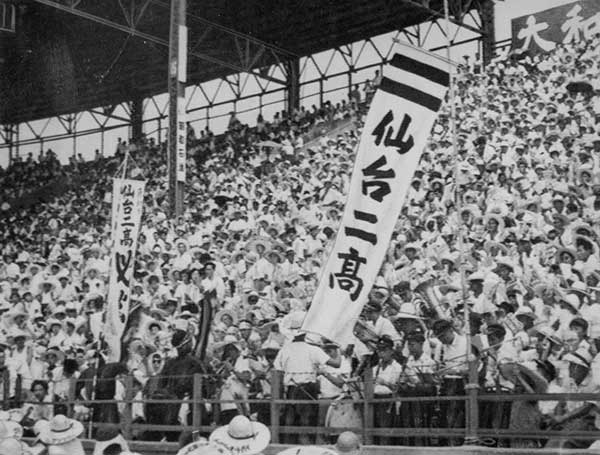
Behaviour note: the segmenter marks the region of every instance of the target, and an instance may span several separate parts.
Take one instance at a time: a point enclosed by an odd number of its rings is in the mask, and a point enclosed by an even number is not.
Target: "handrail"
[[[243,402],[252,405],[260,404],[268,405],[271,412],[271,421],[267,422],[271,429],[273,443],[279,442],[281,434],[302,434],[325,435],[338,434],[342,431],[349,430],[362,434],[365,442],[372,443],[374,437],[410,438],[415,437],[440,438],[461,438],[465,436],[466,428],[401,427],[379,428],[374,425],[373,406],[384,403],[431,403],[466,402],[468,395],[434,396],[404,396],[400,395],[389,398],[374,398],[373,391],[372,371],[367,369],[364,379],[363,398],[352,400],[356,408],[363,411],[363,424],[362,428],[344,427],[331,428],[323,426],[291,426],[281,425],[279,418],[282,407],[303,404],[312,404],[316,406],[326,406],[339,401],[334,399],[304,400],[297,399],[291,400],[281,398],[283,390],[280,380],[281,376],[273,371],[271,378],[273,395],[262,399],[253,398],[246,400],[224,400],[202,396],[202,381],[208,375],[198,374],[193,375],[193,389],[189,399],[136,399],[133,395],[133,376],[127,376],[125,399],[84,400],[76,398],[74,384],[78,379],[70,379],[69,395],[68,399],[46,403],[39,403],[27,399],[19,401],[19,407],[27,404],[58,405],[65,406],[72,417],[74,405],[94,406],[107,404],[120,405],[124,410],[119,423],[93,422],[92,426],[97,429],[106,428],[120,428],[124,435],[130,439],[135,431],[154,431],[165,432],[198,431],[208,434],[214,429],[214,425],[203,425],[201,417],[206,404],[215,405],[230,403],[239,404]],[[192,413],[192,425],[160,425],[145,423],[133,423],[132,406],[137,404],[177,405],[188,404]],[[553,438],[567,438],[577,440],[600,439],[600,431],[566,431],[554,429],[541,430],[494,428],[479,425],[478,434],[481,438],[492,438],[545,440]],[[486,393],[479,393],[476,400],[480,404],[493,402],[542,401],[598,401],[599,395],[591,393],[580,394],[568,393],[502,394]],[[8,396],[8,377],[5,373],[2,378],[3,382],[4,398]],[[4,399],[4,410],[9,408],[9,400]]]

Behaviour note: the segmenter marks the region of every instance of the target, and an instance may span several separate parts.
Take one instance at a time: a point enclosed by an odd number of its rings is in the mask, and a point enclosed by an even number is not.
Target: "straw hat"
[[[334,447],[338,454],[343,455],[357,455],[361,453],[361,445],[360,438],[354,433],[350,431],[347,431],[340,434],[338,438]]]
[[[50,348],[43,353],[40,358],[42,361],[46,362],[49,355],[55,355],[57,358],[57,363],[59,363],[63,362],[65,358],[65,354],[61,351],[60,351],[56,348]]]
[[[230,452],[223,446],[208,442],[205,438],[201,439],[185,446],[178,451],[176,455],[229,455]]]
[[[337,453],[333,450],[322,447],[314,446],[300,446],[296,447],[291,447],[285,450],[278,453],[277,455],[337,455]],[[359,452],[339,452],[340,454],[344,453],[353,454]]]
[[[17,422],[11,420],[6,419],[0,421],[0,440],[8,438],[14,438],[18,440],[22,439],[23,433],[23,427]]]
[[[213,431],[209,438],[210,442],[217,444],[238,455],[255,455],[259,454],[269,445],[271,438],[270,430],[262,423],[250,421],[247,417],[239,415],[232,419],[228,425],[220,427]]]
[[[43,443],[53,445],[59,445],[64,444],[75,439],[83,433],[84,429],[83,425],[78,421],[67,417],[61,414],[58,414],[51,419],[46,429],[40,433],[39,438]]]
[[[563,360],[567,362],[579,365],[584,367],[590,369],[593,358],[591,352],[590,354],[589,349],[585,348],[580,348],[575,351],[564,356]]]
[[[30,455],[31,452],[26,444],[16,439],[12,438],[7,438],[5,439],[0,439],[0,454],[21,455]]]
[[[213,320],[217,322],[221,322],[223,316],[224,316],[228,315],[231,319],[233,323],[233,325],[237,325],[238,318],[235,312],[227,309],[222,309],[215,314],[215,316]]]

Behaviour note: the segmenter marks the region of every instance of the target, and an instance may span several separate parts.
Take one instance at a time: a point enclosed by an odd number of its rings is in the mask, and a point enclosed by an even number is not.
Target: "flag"
[[[375,94],[367,117],[359,144],[346,205],[338,233],[303,325],[303,331],[316,333],[341,344],[349,343],[354,327],[373,285],[385,256],[394,227],[401,210],[415,170],[439,109],[449,86],[449,72],[439,68],[441,61],[434,56],[410,48],[401,54],[396,54],[384,69],[382,82]]]
[[[108,362],[119,362],[121,354],[121,339],[129,315],[130,301],[130,295],[142,212],[145,181],[122,179],[113,179],[112,232],[113,243],[110,259],[110,270],[108,294],[104,328],[104,338],[109,347]]]

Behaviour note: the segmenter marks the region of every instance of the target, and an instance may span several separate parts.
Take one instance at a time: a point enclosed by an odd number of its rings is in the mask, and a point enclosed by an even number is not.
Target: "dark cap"
[[[494,324],[490,324],[487,328],[487,331],[489,335],[494,335],[497,337],[501,338],[505,336],[506,334],[506,330],[501,324],[493,323]]]
[[[365,310],[373,312],[378,312],[382,311],[382,307],[380,303],[374,301],[370,301],[365,306]]]
[[[418,342],[422,343],[425,342],[425,336],[423,332],[421,331],[415,331],[408,333],[406,336],[406,341],[409,342]]]
[[[377,345],[377,348],[382,350],[383,349],[393,349],[394,345],[394,343],[392,339],[388,336],[384,335],[379,338]]]
[[[584,319],[580,317],[576,317],[570,322],[569,327],[573,327],[576,326],[582,328],[586,333],[587,331],[589,326],[588,322]]]
[[[448,330],[453,329],[453,325],[451,321],[443,319],[442,319],[435,321],[432,328],[434,333],[436,337],[442,334]]]

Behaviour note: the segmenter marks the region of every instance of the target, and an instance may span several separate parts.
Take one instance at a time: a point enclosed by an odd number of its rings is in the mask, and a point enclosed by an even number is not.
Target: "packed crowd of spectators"
[[[240,402],[220,405],[222,424],[239,412],[269,423],[268,409],[246,400],[271,396],[270,371],[282,371],[284,392],[291,399],[333,398],[359,390],[365,374],[373,376],[375,398],[390,398],[375,405],[376,427],[464,427],[464,404],[450,401],[402,403],[402,396],[464,394],[470,361],[475,364],[482,393],[600,392],[600,303],[600,266],[598,221],[600,217],[600,98],[598,94],[600,39],[560,47],[546,55],[492,62],[482,73],[462,68],[457,77],[457,151],[453,151],[448,104],[443,106],[418,169],[377,280],[361,318],[361,330],[351,346],[340,346],[298,333],[339,224],[364,113],[358,106],[372,98],[379,74],[361,90],[352,88],[350,102],[278,116],[270,123],[259,117],[256,128],[243,125],[233,114],[226,134],[218,138],[209,132],[188,133],[193,152],[189,157],[184,217],[169,219],[164,146],[142,143],[128,151],[137,167],[130,176],[147,179],[144,213],[132,293],[144,316],[130,334],[127,365],[144,397],[144,386],[159,374],[185,333],[198,338],[198,303],[209,297],[213,315],[205,358],[220,379],[216,397]],[[86,183],[51,202],[18,213],[8,212],[0,222],[0,298],[2,345],[0,367],[9,371],[11,398],[19,381],[27,402],[18,416],[49,419],[69,392],[66,379],[79,377],[103,352],[101,338],[110,252],[110,181],[123,158],[124,146],[116,155],[82,167]],[[481,427],[510,429],[594,429],[598,404],[590,401],[495,401],[481,405]],[[283,409],[282,424],[312,426],[332,418],[327,406],[302,405]],[[358,127],[304,145],[303,132],[343,118],[356,118]],[[432,444],[432,437],[377,437],[379,443]],[[546,443],[542,438],[499,440],[494,444],[536,447]],[[90,416],[83,404],[75,410],[82,420]],[[145,419],[143,406],[136,406],[133,418]],[[465,305],[469,308],[470,337],[466,336]],[[472,340],[473,358],[467,358],[467,340]],[[453,444],[461,442],[447,437],[434,443]],[[593,441],[568,441],[571,445],[589,446]],[[311,442],[309,431],[297,441]],[[123,398],[122,388],[117,387],[115,398]],[[86,399],[84,387],[77,398]]]

